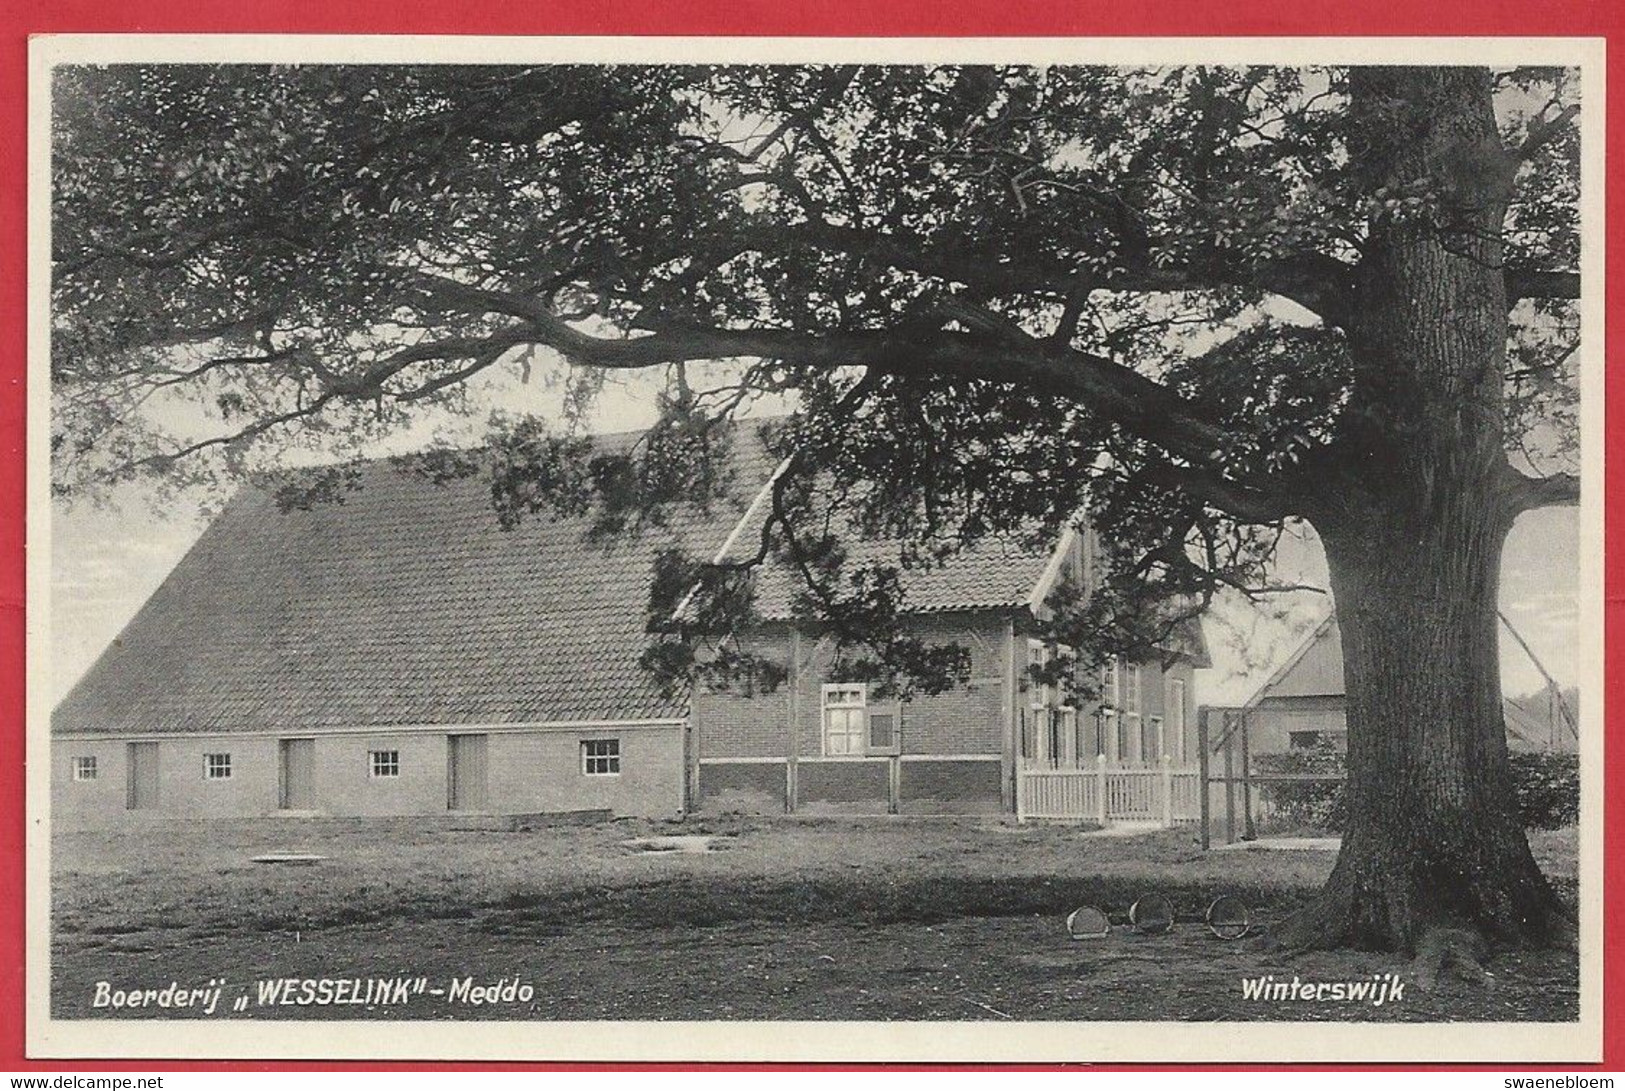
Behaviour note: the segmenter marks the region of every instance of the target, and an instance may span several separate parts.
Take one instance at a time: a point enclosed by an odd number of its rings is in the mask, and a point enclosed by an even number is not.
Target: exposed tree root
[[[1485,967],[1497,950],[1536,947],[1574,950],[1578,936],[1575,918],[1541,879],[1537,885],[1511,884],[1507,887],[1473,891],[1475,903],[1484,910],[1481,920],[1427,912],[1427,908],[1443,891],[1366,890],[1363,897],[1356,896],[1356,886],[1345,869],[1337,871],[1316,899],[1271,930],[1271,945],[1291,957],[1313,951],[1348,947],[1410,953],[1413,957],[1412,976],[1419,989],[1428,990],[1449,979],[1481,986],[1493,984],[1494,974]]]
[[[1492,983],[1493,977],[1483,966],[1490,956],[1490,948],[1483,936],[1475,929],[1457,924],[1441,924],[1427,930],[1417,942],[1412,971],[1417,988],[1427,992],[1436,987],[1442,975],[1446,974],[1470,984],[1485,985]]]

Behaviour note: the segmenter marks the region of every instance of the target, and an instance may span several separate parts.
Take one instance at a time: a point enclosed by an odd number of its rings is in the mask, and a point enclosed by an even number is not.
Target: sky
[[[198,495],[157,504],[153,495],[131,485],[115,493],[104,506],[56,507],[51,536],[52,701],[59,699],[107,647],[185,553],[208,523],[207,501]],[[1525,514],[1510,535],[1504,555],[1501,608],[1549,672],[1564,686],[1578,684],[1580,645],[1578,614],[1579,551],[1577,508],[1553,508]],[[1331,608],[1329,595],[1297,593],[1276,599],[1266,609],[1228,604],[1204,622],[1214,666],[1197,677],[1198,704],[1241,704]],[[610,382],[595,402],[588,425],[593,431],[619,431],[648,425],[656,416],[652,384],[631,377]],[[1282,582],[1326,586],[1325,559],[1308,528],[1284,541],[1276,562]],[[512,412],[526,411],[555,417],[561,413],[562,390],[545,384],[518,385],[498,380],[480,396]],[[1542,676],[1525,652],[1502,632],[1502,688],[1511,696],[1541,690]],[[426,442],[431,431],[400,437],[395,451]],[[484,422],[480,417],[467,422],[472,430]]]

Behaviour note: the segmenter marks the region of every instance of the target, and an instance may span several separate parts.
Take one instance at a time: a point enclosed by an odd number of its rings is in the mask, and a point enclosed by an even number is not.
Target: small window
[[[861,684],[830,684],[823,687],[824,753],[830,756],[862,756],[865,751],[865,731],[867,696],[866,687]]]
[[[1121,712],[1118,731],[1119,745],[1118,759],[1130,761],[1150,760],[1155,756],[1147,752],[1147,740],[1145,736],[1145,726],[1142,722],[1142,674],[1140,665],[1124,663],[1119,660]]]
[[[96,756],[77,756],[72,759],[72,773],[74,781],[95,781],[98,775],[97,760]]]
[[[1043,681],[1045,669],[1049,660],[1049,654],[1044,644],[1038,640],[1028,639],[1028,665],[1027,682],[1029,690],[1030,705],[1034,709],[1040,709],[1050,706],[1050,687],[1047,682]]]
[[[1064,644],[1058,644],[1055,649],[1055,657],[1060,665],[1060,673],[1053,687],[1055,706],[1062,709],[1070,709],[1074,707],[1073,683],[1076,677],[1076,656],[1074,647]]]
[[[587,775],[618,775],[620,771],[619,739],[601,739],[582,741],[582,752],[583,772]]]
[[[1295,750],[1302,750],[1313,749],[1319,745],[1322,737],[1320,731],[1290,731],[1289,736],[1289,748]]]
[[[371,750],[369,756],[370,776],[374,778],[398,778],[400,767],[398,750]]]
[[[1172,756],[1177,763],[1184,764],[1188,761],[1186,734],[1186,714],[1185,710],[1186,694],[1185,682],[1181,679],[1173,679],[1169,681],[1165,705],[1165,729],[1172,740]]]
[[[208,780],[217,780],[230,779],[232,775],[232,762],[230,753],[206,753],[204,757],[204,778]]]
[[[1123,701],[1124,712],[1134,715],[1141,711],[1142,695],[1142,668],[1137,663],[1123,667],[1124,686]]]

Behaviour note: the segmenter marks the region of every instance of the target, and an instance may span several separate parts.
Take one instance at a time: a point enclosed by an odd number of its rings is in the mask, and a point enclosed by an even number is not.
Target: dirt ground
[[[1353,952],[1285,956],[1268,943],[1268,925],[1296,908],[1329,873],[1332,853],[1300,851],[1204,853],[1180,830],[1133,838],[1091,838],[1067,828],[1022,828],[991,819],[738,820],[664,824],[630,821],[507,832],[423,828],[410,822],[260,821],[58,836],[53,843],[52,1009],[58,1017],[202,1018],[199,1008],[95,1006],[101,982],[106,995],[223,983],[214,1018],[599,1019],[1221,1020],[1571,1020],[1577,1017],[1577,968],[1572,954],[1505,954],[1492,961],[1487,985],[1446,980],[1422,993],[1402,957]],[[1389,1003],[1246,999],[1244,979],[1324,983],[1366,980],[1392,972],[1407,988]],[[1220,892],[1245,901],[1261,933],[1232,943],[1213,938],[1200,923],[1201,910]],[[1575,832],[1533,833],[1536,855],[1567,897],[1575,898]],[[1167,936],[1137,936],[1123,920],[1133,899],[1152,890],[1171,898],[1181,921]],[[1120,922],[1108,938],[1070,941],[1064,916],[1081,904],[1099,905]],[[640,839],[711,834],[713,851],[655,851]],[[311,865],[255,864],[249,858],[274,851],[325,856]],[[307,992],[313,1003],[268,1003],[265,987]],[[365,979],[391,979],[386,996]]]

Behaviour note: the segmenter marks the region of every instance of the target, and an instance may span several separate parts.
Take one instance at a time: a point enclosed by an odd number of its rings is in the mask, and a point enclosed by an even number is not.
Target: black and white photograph
[[[33,332],[30,738],[31,1047],[42,1055],[674,1060],[1595,1060],[1601,1053],[1601,52],[1590,39],[1042,41],[196,38],[42,38],[32,48]]]

